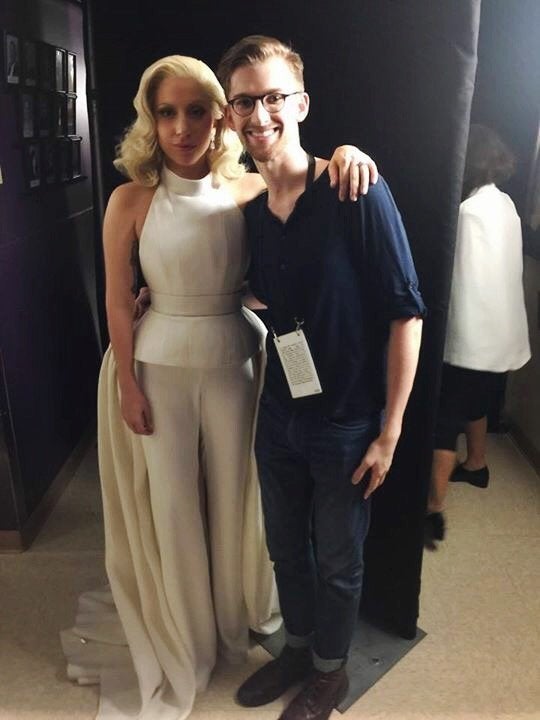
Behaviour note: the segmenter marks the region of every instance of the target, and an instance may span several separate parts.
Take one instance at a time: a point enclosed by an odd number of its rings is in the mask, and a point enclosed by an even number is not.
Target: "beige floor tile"
[[[101,556],[86,555],[82,568],[80,556],[65,553],[53,556],[26,553],[18,556],[0,556],[0,575],[2,579],[2,592],[0,598],[1,635],[0,654],[0,720],[30,716],[33,720],[45,718],[92,718],[97,706],[97,693],[95,688],[80,688],[66,680],[65,665],[59,641],[59,632],[68,626],[73,618],[79,593],[104,583]]]
[[[77,553],[81,554],[103,552],[104,547],[102,507],[99,482],[97,478],[97,448],[93,445],[79,467],[73,480],[65,491],[60,502],[31,548],[32,555],[50,553]]]
[[[540,521],[540,480],[506,436],[489,437],[489,460],[492,479],[487,490],[479,490],[463,484],[451,484],[447,510],[448,537],[437,552],[424,554],[420,625],[429,635],[342,716],[334,711],[332,720],[343,717],[347,720],[540,720]],[[92,720],[97,706],[97,689],[77,687],[67,680],[57,632],[71,623],[78,593],[104,583],[102,522],[94,448],[87,457],[34,546],[25,555],[0,555],[0,720]],[[238,667],[219,662],[207,692],[198,697],[190,720],[274,720],[286,703],[284,698],[264,708],[246,709],[236,706],[233,694],[240,683],[269,657],[261,647],[251,649],[248,665]]]

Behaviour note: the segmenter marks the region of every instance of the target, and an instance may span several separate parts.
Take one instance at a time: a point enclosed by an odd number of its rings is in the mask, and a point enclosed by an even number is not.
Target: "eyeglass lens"
[[[232,101],[232,107],[240,116],[246,116],[252,113],[255,107],[257,100],[261,100],[263,107],[270,113],[278,112],[283,106],[287,95],[276,93],[272,93],[261,97],[241,96]]]

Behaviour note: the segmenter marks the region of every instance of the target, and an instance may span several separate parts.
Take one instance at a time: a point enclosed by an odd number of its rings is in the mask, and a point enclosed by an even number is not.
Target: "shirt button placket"
[[[280,271],[282,271],[282,272],[286,270],[287,266],[286,262],[284,260],[285,248],[286,238],[286,234],[287,233],[283,232],[280,238],[280,256],[281,260],[279,266]]]

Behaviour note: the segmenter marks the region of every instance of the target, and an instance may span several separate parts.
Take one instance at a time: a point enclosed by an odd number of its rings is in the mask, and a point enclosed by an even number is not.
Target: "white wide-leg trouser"
[[[150,437],[133,434],[122,419],[114,357],[109,349],[104,358],[99,385],[99,459],[103,501],[107,572],[111,587],[81,595],[75,626],[61,634],[70,677],[81,683],[101,683],[99,720],[134,718],[141,720],[185,720],[190,714],[196,693],[205,689],[219,651],[231,661],[243,659],[248,644],[248,626],[265,633],[275,632],[280,623],[273,575],[264,537],[260,499],[252,452],[255,411],[260,364],[258,356],[238,366],[202,370],[137,362],[137,372],[152,409],[154,432]]]
[[[241,659],[247,649],[248,627],[242,588],[242,515],[257,389],[254,381],[252,361],[248,360],[243,366],[201,370],[138,363],[138,372],[142,387],[151,406],[154,431],[152,435],[141,437],[148,473],[151,507],[159,553],[163,598],[167,605],[172,621],[183,639],[195,667],[203,669],[214,666],[217,639],[221,650],[230,660]]]

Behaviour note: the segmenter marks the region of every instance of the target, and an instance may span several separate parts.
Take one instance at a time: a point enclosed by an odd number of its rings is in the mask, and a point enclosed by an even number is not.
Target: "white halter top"
[[[244,218],[230,194],[224,189],[215,186],[211,174],[199,180],[187,180],[163,167],[161,178],[148,211],[141,234],[139,251],[142,270],[151,293],[151,306],[140,322],[135,332],[134,358],[142,362],[166,365],[207,368],[241,364],[257,352],[260,344],[259,335],[241,305],[240,289],[246,273],[249,260]]]

